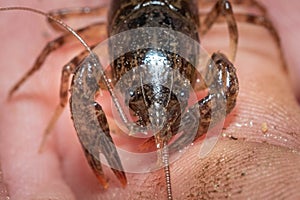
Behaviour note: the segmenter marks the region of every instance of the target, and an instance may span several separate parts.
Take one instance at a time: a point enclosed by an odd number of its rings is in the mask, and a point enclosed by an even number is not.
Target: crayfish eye
[[[130,97],[133,97],[135,94],[136,93],[132,90],[130,90],[129,93]]]
[[[180,96],[183,97],[186,95],[186,92],[182,90],[180,93]]]

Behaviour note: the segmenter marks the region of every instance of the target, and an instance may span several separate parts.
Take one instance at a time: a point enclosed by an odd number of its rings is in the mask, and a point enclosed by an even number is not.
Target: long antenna
[[[169,155],[167,143],[165,142],[162,148],[162,157],[164,168],[165,179],[167,192],[167,199],[169,200],[173,200],[172,190],[171,183],[170,167],[169,159]]]
[[[62,27],[74,35],[83,45],[90,54],[92,54],[92,52],[90,48],[84,40],[69,26],[59,19],[54,17],[49,14],[45,13],[42,11],[35,9],[27,7],[0,7],[0,11],[18,10],[28,11],[42,15],[54,21]]]
[[[59,19],[51,15],[39,10],[27,7],[15,6],[17,7],[0,7],[0,12],[3,11],[19,10],[32,12],[38,14],[42,15],[52,20],[72,34],[73,34],[91,55],[95,55],[90,48],[86,42],[77,34],[75,30]],[[103,79],[108,90],[116,107],[120,114],[121,118],[130,130],[131,126],[129,123],[127,118],[114,92],[106,75],[103,70],[103,68],[100,62],[99,63],[100,67],[100,71],[103,77]]]
[[[0,11],[19,10],[27,11],[42,15],[52,20],[62,27],[75,36],[86,49],[91,55],[95,55],[85,41],[77,34],[75,30],[59,19],[51,15],[39,10],[27,7],[22,7],[19,6],[15,7],[0,7]],[[117,109],[118,110],[121,117],[121,118],[128,128],[131,130],[132,125],[129,123],[127,118],[114,92],[106,75],[103,70],[101,63],[99,62],[100,67],[101,65],[100,71],[103,77],[103,79],[108,90]]]

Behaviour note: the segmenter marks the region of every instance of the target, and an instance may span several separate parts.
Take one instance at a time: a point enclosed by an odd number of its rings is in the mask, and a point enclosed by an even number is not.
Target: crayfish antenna
[[[158,159],[162,159],[157,161],[160,166],[162,163],[164,171],[165,179],[167,194],[167,198],[168,200],[172,200],[173,199],[171,183],[170,163],[169,160],[169,152],[167,142],[168,139],[160,137],[159,134],[156,134],[155,137],[156,147],[161,151],[158,151]]]
[[[0,7],[0,11],[18,10],[27,11],[42,15],[53,21],[63,28],[65,29],[77,38],[86,49],[88,52],[92,54],[92,52],[90,48],[84,40],[69,26],[65,23],[59,19],[42,11],[35,9],[27,7]]]

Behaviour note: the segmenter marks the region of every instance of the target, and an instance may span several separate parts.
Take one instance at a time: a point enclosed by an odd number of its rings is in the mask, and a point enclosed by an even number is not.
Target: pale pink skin
[[[227,127],[223,134],[235,136],[239,140],[231,140],[223,136],[209,155],[202,160],[197,156],[201,142],[197,142],[184,154],[182,158],[171,165],[173,193],[176,200],[195,196],[199,193],[211,195],[203,197],[220,198],[231,197],[261,199],[278,197],[296,199],[300,198],[300,155],[300,110],[294,94],[300,94],[299,82],[300,62],[298,51],[299,31],[295,25],[300,4],[299,0],[289,4],[288,1],[272,0],[264,0],[276,25],[279,29],[291,76],[283,72],[278,55],[278,51],[268,32],[261,28],[246,25],[240,27],[240,44],[235,64],[240,82],[240,92],[236,108],[228,118]],[[86,161],[71,121],[68,107],[55,126],[42,154],[37,153],[44,129],[58,101],[61,66],[79,51],[70,46],[53,54],[39,72],[26,82],[8,103],[6,99],[9,90],[31,65],[45,43],[55,36],[43,18],[29,13],[9,12],[0,13],[0,33],[1,43],[0,64],[2,77],[0,81],[1,104],[0,127],[0,162],[3,175],[3,181],[0,174],[0,200],[2,188],[6,189],[12,199],[107,199],[140,199],[144,198],[161,199],[165,197],[164,179],[162,171],[144,174],[127,174],[129,184],[124,190],[107,167],[105,171],[111,182],[108,191],[101,188]],[[85,1],[68,1],[63,2],[37,1],[22,3],[15,1],[1,2],[2,6],[26,6],[46,11],[56,8],[83,6]],[[211,51],[227,48],[227,32],[221,32],[217,29],[202,39],[203,43]],[[268,124],[268,131],[264,134],[261,127],[262,123]],[[109,102],[103,102],[102,107],[109,107]],[[208,193],[215,189],[216,193]],[[280,17],[278,11],[282,12]]]

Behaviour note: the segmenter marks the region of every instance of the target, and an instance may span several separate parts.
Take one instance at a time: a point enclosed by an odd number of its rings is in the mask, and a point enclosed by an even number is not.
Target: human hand
[[[12,199],[118,199],[161,199],[165,194],[164,180],[162,171],[145,174],[128,174],[128,186],[123,189],[110,171],[106,167],[105,172],[111,181],[108,190],[102,189],[89,167],[85,159],[70,118],[70,113],[67,109],[56,125],[43,153],[37,154],[43,131],[58,101],[58,92],[61,67],[75,54],[71,46],[54,53],[40,71],[26,82],[8,103],[6,99],[9,89],[31,65],[41,49],[49,39],[49,29],[44,19],[34,15],[22,13],[16,15],[7,12],[1,13],[0,28],[1,26],[2,49],[0,55],[0,66],[2,73],[0,88],[1,97],[0,134],[0,158],[4,181]],[[182,157],[171,165],[173,193],[176,199],[223,198],[242,198],[251,197],[255,199],[271,198],[299,198],[300,192],[297,186],[300,182],[299,134],[300,110],[293,94],[287,74],[283,71],[276,46],[267,31],[262,28],[244,25],[240,27],[240,43],[236,62],[236,66],[240,84],[240,91],[236,108],[228,117],[223,135],[211,153],[203,159],[198,158],[201,141],[194,144]],[[227,47],[227,35],[217,30],[201,39],[210,50],[217,51]],[[35,1],[24,5],[43,10],[50,10],[54,8],[80,6],[85,3],[70,1],[62,3]],[[285,52],[298,52],[285,38],[286,30],[280,29]],[[285,55],[289,63],[297,62],[292,53]],[[271,10],[276,3],[265,0]],[[268,129],[264,134],[261,125],[267,125]],[[110,107],[109,102],[104,102],[103,107]],[[300,64],[291,66],[296,71]],[[284,18],[277,18],[279,24]]]

